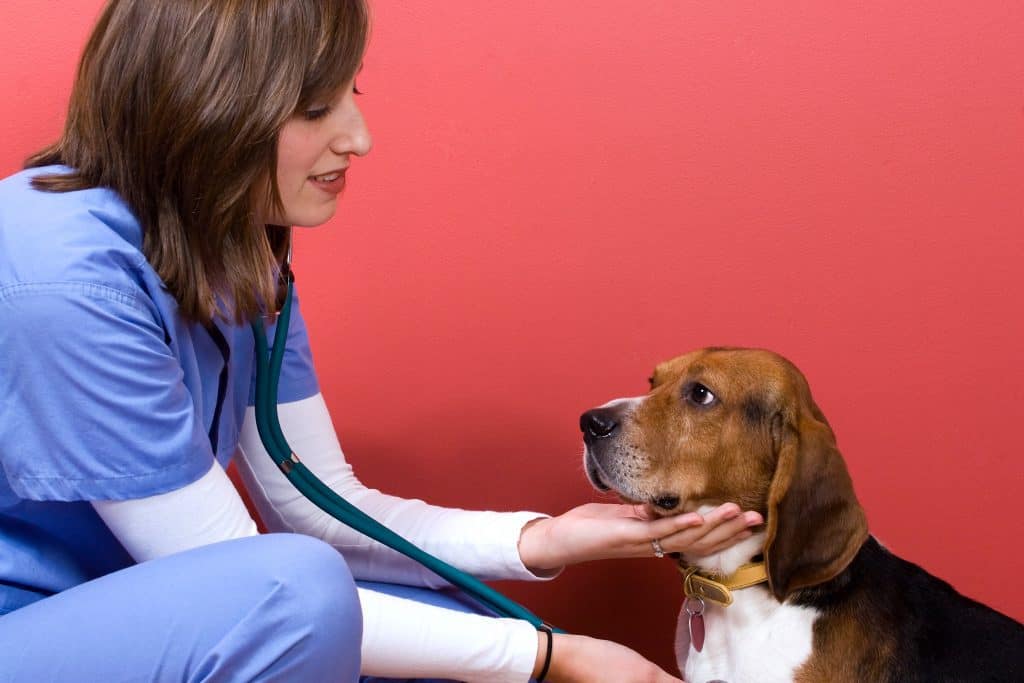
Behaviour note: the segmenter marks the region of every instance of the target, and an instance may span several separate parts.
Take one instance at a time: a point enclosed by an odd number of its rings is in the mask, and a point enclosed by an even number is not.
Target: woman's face
[[[348,82],[330,102],[318,102],[305,112],[298,112],[281,129],[278,140],[277,157],[277,182],[283,207],[282,216],[274,212],[265,223],[290,226],[315,226],[323,223],[333,216],[338,198],[344,188],[346,170],[350,163],[350,155],[363,156],[371,150],[372,140],[362,115],[355,101],[354,82]]]

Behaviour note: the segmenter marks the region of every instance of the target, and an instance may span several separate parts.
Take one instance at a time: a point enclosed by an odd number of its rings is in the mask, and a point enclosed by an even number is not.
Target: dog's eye
[[[708,406],[714,403],[716,399],[715,395],[705,386],[699,383],[694,383],[686,390],[686,398],[693,403],[700,406]]]

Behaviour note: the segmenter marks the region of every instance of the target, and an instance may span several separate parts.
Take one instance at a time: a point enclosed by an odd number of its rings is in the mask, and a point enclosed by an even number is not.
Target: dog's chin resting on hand
[[[830,426],[812,398],[806,379],[793,364],[770,351],[711,347],[658,364],[646,396],[616,400],[582,415],[586,473],[596,488],[615,491],[626,500],[641,501],[662,514],[708,510],[727,500],[763,514],[766,523],[750,537],[711,557],[680,557],[681,572],[695,575],[686,583],[695,591],[685,604],[703,620],[703,642],[685,607],[681,610],[675,646],[680,669],[688,682],[769,683],[784,681],[844,683],[1024,681],[1024,625],[958,593],[947,583],[889,552],[869,535],[866,520]],[[714,583],[737,583],[740,571],[764,578],[750,586],[732,588],[724,599]]]

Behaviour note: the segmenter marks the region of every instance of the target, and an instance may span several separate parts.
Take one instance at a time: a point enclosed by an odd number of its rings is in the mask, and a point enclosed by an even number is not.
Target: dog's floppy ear
[[[852,560],[868,535],[866,517],[855,496],[851,479],[836,445],[833,432],[815,406],[812,411],[803,410],[789,420],[778,414],[772,425],[773,439],[778,455],[775,472],[769,489],[767,507],[765,557],[772,593],[781,601],[798,589],[823,583],[839,574]]]

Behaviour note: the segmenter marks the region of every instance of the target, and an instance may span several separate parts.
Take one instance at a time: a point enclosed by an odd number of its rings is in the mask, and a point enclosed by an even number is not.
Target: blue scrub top
[[[64,193],[37,192],[28,183],[35,174],[68,171],[56,166],[23,171],[0,181],[0,601],[0,614],[134,563],[87,501],[132,499],[167,492],[191,483],[207,472],[214,458],[226,466],[235,451],[245,409],[251,402],[254,368],[254,343],[251,328],[217,321],[214,333],[179,316],[176,301],[141,252],[142,228],[117,193],[100,188]],[[278,400],[285,402],[310,397],[319,391],[300,307],[294,305]],[[225,365],[227,383],[219,387]]]

